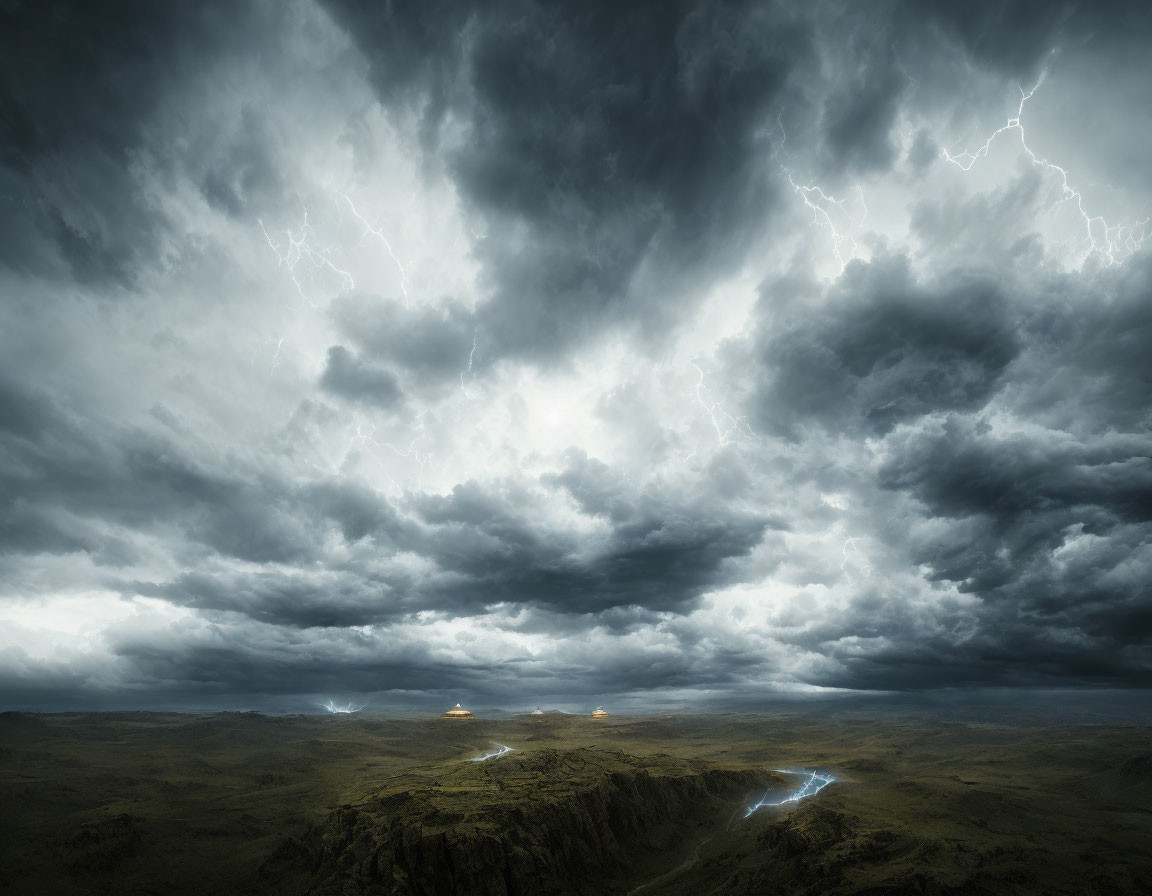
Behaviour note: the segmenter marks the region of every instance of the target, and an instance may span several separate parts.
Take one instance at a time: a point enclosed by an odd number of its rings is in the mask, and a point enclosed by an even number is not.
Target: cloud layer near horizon
[[[1152,260],[1142,244],[1152,190],[1146,163],[1149,13],[1139,4],[967,4],[814,4],[421,4],[251,3],[10,4],[0,16],[0,296],[0,701],[6,706],[306,706],[325,696],[389,707],[465,697],[488,705],[649,701],[652,705],[747,704],[775,694],[946,688],[1152,685]]]

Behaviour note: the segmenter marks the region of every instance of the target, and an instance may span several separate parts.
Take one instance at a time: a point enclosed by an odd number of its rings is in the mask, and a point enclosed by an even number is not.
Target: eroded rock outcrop
[[[750,791],[773,782],[768,773],[719,769],[662,756],[639,759],[607,751],[541,751],[502,758],[499,763],[467,764],[434,780],[416,779],[365,800],[361,805],[340,807],[298,841],[285,841],[265,864],[264,877],[282,883],[283,892],[329,896],[348,893],[442,896],[465,893],[477,896],[574,896],[623,892],[619,882],[637,878],[682,846],[693,833],[728,816]]]

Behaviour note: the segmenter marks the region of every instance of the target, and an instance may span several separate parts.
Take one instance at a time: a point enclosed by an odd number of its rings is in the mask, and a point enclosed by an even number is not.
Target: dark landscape
[[[0,716],[0,800],[3,804],[0,889],[11,894],[436,894],[620,894],[1142,894],[1152,889],[1152,728],[1136,725],[950,722],[919,713],[781,713],[592,718],[561,714],[460,720],[219,714],[107,713]],[[798,780],[777,769],[824,769],[838,779],[811,799],[746,815],[748,805],[769,790],[785,794]],[[495,742],[514,751],[477,763]]]

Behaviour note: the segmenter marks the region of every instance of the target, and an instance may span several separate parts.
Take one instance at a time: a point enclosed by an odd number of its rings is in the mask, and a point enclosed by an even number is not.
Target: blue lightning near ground
[[[336,704],[331,699],[324,704],[320,704],[332,714],[352,714],[358,712],[364,708],[363,705],[357,706],[353,706],[350,702],[343,705]]]
[[[838,779],[833,775],[815,771],[800,773],[784,769],[774,769],[774,771],[786,774],[803,774],[807,776],[801,787],[789,795],[778,800],[771,800],[767,793],[755,803],[749,805],[744,817],[747,818],[760,809],[766,807],[779,806],[800,801],[805,798],[813,796]]]
[[[1030,90],[1026,91],[1017,84],[1021,97],[1014,116],[989,136],[981,146],[974,151],[966,151],[953,155],[946,147],[941,151],[942,158],[967,172],[982,158],[987,158],[993,144],[1000,135],[1013,130],[1018,135],[1020,145],[1033,165],[1057,175],[1062,198],[1055,205],[1073,204],[1081,217],[1085,233],[1083,242],[1088,247],[1086,257],[1097,253],[1110,265],[1119,264],[1141,248],[1147,236],[1148,219],[1129,225],[1109,225],[1102,215],[1094,215],[1086,210],[1082,193],[1071,185],[1068,170],[1037,154],[1027,142],[1023,121],[1025,107],[1048,77],[1045,69]]]
[[[498,749],[495,751],[479,757],[470,758],[464,761],[477,762],[481,762],[500,757],[514,751],[513,748],[499,744],[494,744]]]

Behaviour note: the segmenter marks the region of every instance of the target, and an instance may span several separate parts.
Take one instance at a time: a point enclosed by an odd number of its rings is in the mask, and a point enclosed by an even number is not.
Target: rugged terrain
[[[956,723],[923,716],[854,712],[591,719],[557,714],[453,721],[340,716],[184,715],[172,714],[0,715],[0,893],[91,893],[475,894],[479,896],[826,893],[1142,894],[1152,890],[1152,729],[1138,726]],[[767,790],[784,795],[798,782],[776,768],[825,768],[839,779],[811,799],[743,816],[750,800]],[[514,751],[483,762],[471,762],[495,742]]]

